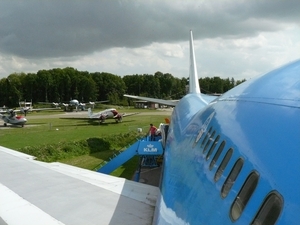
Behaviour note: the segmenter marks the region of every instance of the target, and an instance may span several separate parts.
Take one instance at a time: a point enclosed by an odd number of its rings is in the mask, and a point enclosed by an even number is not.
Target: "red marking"
[[[118,113],[117,110],[111,110],[111,111],[115,117]]]
[[[22,119],[24,117],[22,116],[16,116],[15,118],[18,120]]]

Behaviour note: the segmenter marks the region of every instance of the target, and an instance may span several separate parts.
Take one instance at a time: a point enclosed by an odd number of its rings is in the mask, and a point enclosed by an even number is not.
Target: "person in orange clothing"
[[[150,124],[149,132],[150,134],[150,141],[154,141],[155,140],[155,136],[157,129],[153,124]]]

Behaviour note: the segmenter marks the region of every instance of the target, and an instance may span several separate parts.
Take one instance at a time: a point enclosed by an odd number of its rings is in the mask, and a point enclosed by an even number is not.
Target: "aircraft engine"
[[[116,119],[117,124],[118,122],[122,122],[123,115],[122,114],[119,114],[115,117]]]

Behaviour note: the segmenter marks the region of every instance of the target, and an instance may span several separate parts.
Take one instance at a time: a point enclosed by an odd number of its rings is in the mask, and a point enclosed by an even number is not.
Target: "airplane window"
[[[212,129],[212,127],[210,127],[210,128],[206,135],[201,144],[201,149],[204,145],[204,144],[207,140],[209,136]]]
[[[242,158],[239,158],[236,162],[231,171],[229,175],[224,183],[222,187],[221,194],[222,197],[225,198],[227,196],[235,181],[242,168],[244,161]]]
[[[208,152],[208,154],[206,155],[206,159],[207,161],[210,157],[210,156],[215,148],[217,144],[220,137],[220,135],[218,135],[215,140],[213,144]]]
[[[223,172],[229,161],[232,155],[233,151],[233,150],[231,147],[227,152],[216,172],[214,178],[215,182],[217,182],[220,178],[223,173]]]
[[[251,224],[253,225],[268,224],[272,225],[275,224],[280,214],[283,207],[283,199],[279,193],[275,191],[271,193],[270,193],[265,200],[262,205],[256,216]]]
[[[203,150],[203,153],[205,153],[207,149],[214,137],[215,133],[215,131],[213,131],[213,132],[209,138]]]
[[[248,202],[254,191],[258,183],[259,175],[257,172],[252,172],[248,177],[242,187],[240,191],[234,201],[231,207],[231,218],[234,222],[235,221],[239,218]]]
[[[222,141],[222,142],[213,158],[210,164],[209,169],[212,170],[212,169],[219,157],[224,148],[226,142],[224,141]]]

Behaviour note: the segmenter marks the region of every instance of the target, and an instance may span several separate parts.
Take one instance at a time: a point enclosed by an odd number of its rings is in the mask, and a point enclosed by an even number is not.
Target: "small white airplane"
[[[10,110],[4,111],[0,111],[0,118],[4,121],[4,125],[6,128],[7,124],[17,125],[21,125],[19,126],[23,127],[27,121],[27,119],[23,116],[18,116],[15,112],[15,110],[11,109]],[[7,113],[10,115],[4,115],[1,113]]]
[[[116,123],[118,123],[122,122],[123,118],[124,117],[139,114],[137,113],[120,113],[114,108],[105,109],[105,110],[95,113],[93,113],[91,108],[88,108],[88,117],[64,117],[61,119],[69,119],[88,120],[95,120],[99,121],[100,124],[105,122],[106,119],[114,119]]]
[[[71,110],[75,109],[77,113],[78,110],[84,111],[82,110],[85,110],[86,103],[80,103],[77,99],[73,99],[68,102],[70,103],[61,103],[64,107],[65,111],[73,111]]]
[[[96,102],[97,103],[101,103],[108,102],[108,99],[107,101],[91,102],[92,101],[85,103],[80,102],[76,99],[73,99],[68,102],[70,103],[57,103],[53,102],[52,105],[56,107],[58,107],[60,105],[64,106],[64,111],[73,111],[75,109],[76,112],[80,110],[83,111],[86,109],[86,105],[90,105],[93,109]]]

